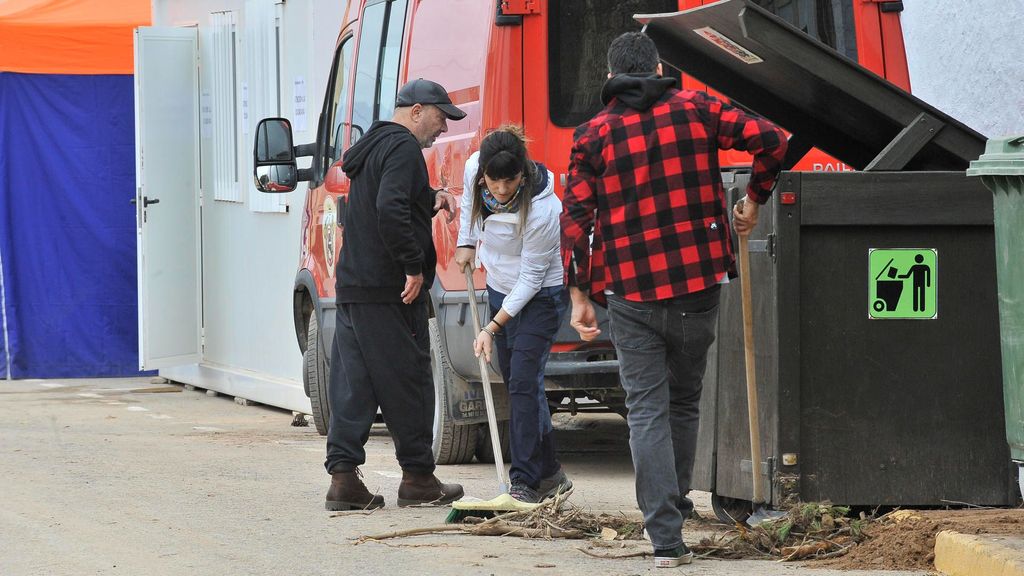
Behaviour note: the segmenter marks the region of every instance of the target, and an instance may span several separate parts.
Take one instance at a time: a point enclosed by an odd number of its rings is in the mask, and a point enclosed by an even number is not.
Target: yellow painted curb
[[[936,569],[949,576],[1024,576],[1024,536],[992,535],[966,535],[951,531],[941,531],[936,538],[934,562]]]

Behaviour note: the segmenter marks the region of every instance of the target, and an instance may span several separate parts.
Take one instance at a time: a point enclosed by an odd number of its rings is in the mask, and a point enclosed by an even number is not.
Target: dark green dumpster
[[[1019,482],[1024,493],[1024,136],[989,140],[985,152],[967,171],[968,176],[980,176],[983,182],[993,193],[996,265],[997,273],[1006,433],[1012,459],[1020,465]]]
[[[991,194],[977,178],[967,178],[965,169],[986,150],[984,136],[856,64],[748,0],[724,0],[680,13],[636,16],[656,43],[665,65],[681,69],[737,103],[777,123],[791,134],[786,162],[791,167],[808,151],[818,147],[856,172],[782,172],[773,198],[749,242],[760,406],[762,462],[750,462],[740,298],[732,285],[723,290],[716,344],[708,358],[692,488],[712,492],[716,513],[749,510],[754,472],[762,476],[770,506],[783,509],[795,501],[823,501],[852,505],[940,506],[960,502],[983,505],[1015,505],[1017,468],[1004,441],[1002,380]],[[722,175],[729,195],[742,196],[748,176],[741,169]]]

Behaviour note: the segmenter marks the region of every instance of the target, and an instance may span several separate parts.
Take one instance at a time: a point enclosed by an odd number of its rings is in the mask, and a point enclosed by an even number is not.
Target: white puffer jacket
[[[560,199],[554,194],[553,174],[548,170],[546,187],[534,196],[525,229],[519,232],[519,214],[492,214],[487,217],[481,230],[480,222],[471,222],[474,182],[478,167],[479,152],[475,152],[466,162],[463,193],[461,201],[460,227],[457,246],[477,246],[477,259],[487,272],[487,284],[507,295],[502,307],[509,315],[514,316],[543,288],[563,285],[564,276],[560,253],[560,217],[562,206]]]

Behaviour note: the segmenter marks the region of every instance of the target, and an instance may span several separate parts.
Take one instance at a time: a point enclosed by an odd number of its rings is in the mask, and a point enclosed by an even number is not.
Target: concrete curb
[[[949,576],[1024,576],[1024,536],[1008,535],[968,535],[950,531],[941,531],[936,538],[934,562],[936,569]]]

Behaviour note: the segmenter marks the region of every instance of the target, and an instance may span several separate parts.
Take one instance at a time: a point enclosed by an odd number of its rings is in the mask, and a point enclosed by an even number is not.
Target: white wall
[[[216,201],[211,190],[214,152],[211,137],[202,137],[203,213],[203,258],[205,347],[203,364],[228,369],[259,379],[290,383],[301,388],[301,355],[296,342],[292,316],[292,293],[298,262],[306,184],[287,196],[288,212],[255,212],[250,205],[252,137],[259,113],[250,114],[248,131],[239,122],[238,133],[240,202]],[[295,144],[313,142],[335,44],[346,2],[319,0],[290,0],[282,4],[281,95],[281,115],[294,121],[294,79],[305,79],[308,107],[305,130],[295,130]],[[246,71],[245,0],[153,0],[153,26],[199,26],[203,92],[213,85],[210,46],[210,14],[217,11],[234,10],[239,38],[237,80],[239,98],[242,83],[266,82],[266,78],[246,78],[259,72]],[[236,392],[240,396],[271,403],[263,399]]]
[[[901,16],[913,93],[988,137],[1024,134],[1024,58],[1020,44],[1024,37],[1024,0],[904,0],[905,9]]]

